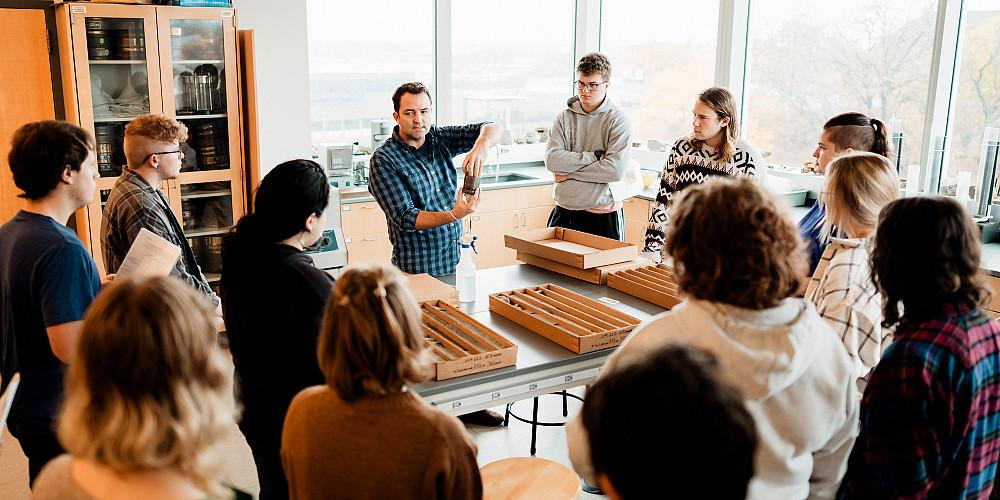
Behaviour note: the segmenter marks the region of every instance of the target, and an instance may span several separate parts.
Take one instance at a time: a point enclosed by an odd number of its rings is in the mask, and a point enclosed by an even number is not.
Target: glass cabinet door
[[[180,211],[181,215],[179,219],[198,263],[212,287],[216,289],[221,271],[221,246],[224,235],[235,222],[233,193],[230,181],[218,181],[184,184],[179,185]]]
[[[98,170],[101,177],[117,177],[126,162],[122,145],[125,125],[132,119],[143,114],[161,112],[159,62],[156,45],[155,15],[148,9],[132,7],[93,5],[73,5],[70,9],[78,94],[77,101],[81,125],[93,133],[97,144]]]

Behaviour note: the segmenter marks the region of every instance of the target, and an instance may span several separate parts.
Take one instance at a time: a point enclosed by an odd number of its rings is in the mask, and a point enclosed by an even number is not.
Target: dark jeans
[[[583,210],[575,211],[556,206],[552,211],[548,220],[548,227],[561,227],[622,241],[624,235],[623,210],[603,214],[597,214]]]
[[[29,476],[30,484],[33,484],[36,478],[47,463],[65,452],[59,443],[56,434],[53,429],[54,422],[43,423],[45,422],[30,423],[10,421],[9,426],[10,433],[17,439],[22,450],[28,460]]]
[[[283,469],[280,454],[281,436],[284,417],[284,413],[244,411],[239,427],[247,440],[252,452],[256,466],[260,487],[259,500],[284,500],[289,498],[289,488]]]

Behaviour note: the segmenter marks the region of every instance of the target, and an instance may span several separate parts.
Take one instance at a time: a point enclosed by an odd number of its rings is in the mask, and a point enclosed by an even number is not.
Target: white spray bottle
[[[476,268],[473,258],[473,251],[478,255],[478,251],[475,246],[475,242],[478,238],[474,234],[469,242],[460,241],[460,259],[456,268],[456,284],[458,291],[460,302],[471,302],[475,301],[476,295]]]

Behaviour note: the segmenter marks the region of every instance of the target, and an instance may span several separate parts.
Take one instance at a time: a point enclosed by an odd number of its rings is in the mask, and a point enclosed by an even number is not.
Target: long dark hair
[[[841,150],[849,148],[859,151],[872,152],[890,158],[892,153],[889,144],[886,127],[882,121],[858,112],[850,112],[837,115],[827,121],[822,128],[827,132],[829,140]]]
[[[890,327],[900,323],[912,323],[931,318],[940,313],[943,305],[948,304],[977,308],[987,303],[990,296],[979,271],[981,253],[978,232],[965,210],[954,199],[941,197],[908,197],[891,202],[881,212],[871,259],[871,278],[883,297],[883,326]]]
[[[253,212],[241,218],[235,228],[223,241],[223,259],[227,261],[227,256],[232,256],[238,247],[280,242],[298,233],[304,229],[305,220],[312,214],[321,214],[328,206],[330,187],[323,168],[312,160],[297,159],[279,164],[266,175],[255,192]]]

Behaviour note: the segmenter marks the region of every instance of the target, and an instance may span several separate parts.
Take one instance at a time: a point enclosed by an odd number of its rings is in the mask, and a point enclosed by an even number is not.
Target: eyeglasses
[[[170,154],[179,153],[178,158],[184,153],[180,150],[175,150],[173,151],[157,152],[149,154],[145,156],[141,163],[145,164],[144,163],[149,160],[152,156],[157,155],[165,155]]]
[[[578,80],[576,83],[577,89],[581,91],[587,89],[592,92],[593,92],[599,89],[600,86],[608,82],[591,82],[587,83]]]

